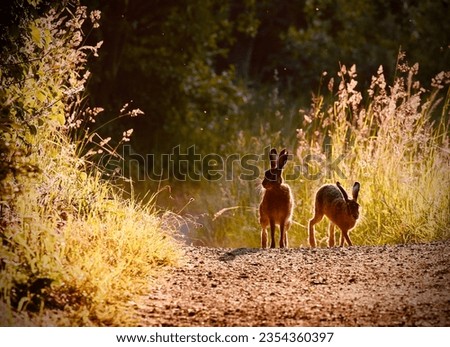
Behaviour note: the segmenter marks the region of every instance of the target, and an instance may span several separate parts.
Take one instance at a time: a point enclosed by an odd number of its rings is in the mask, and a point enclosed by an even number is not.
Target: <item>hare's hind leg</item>
[[[334,223],[330,221],[329,230],[328,246],[330,247],[334,247],[335,245],[335,227]]]
[[[261,234],[261,248],[267,248],[267,238],[268,236],[267,229],[269,222],[269,220],[263,217],[260,218],[261,229],[262,227]]]
[[[309,243],[311,247],[316,247],[315,233],[314,226],[316,224],[321,221],[323,217],[323,213],[320,212],[316,209],[314,217],[309,221]]]
[[[288,248],[288,231],[290,227],[290,221],[286,221],[283,225],[283,222],[280,226],[280,248]]]
[[[268,238],[267,228],[265,227],[263,227],[261,233],[261,248],[267,248],[267,236]]]
[[[280,248],[288,248],[288,238],[287,240],[288,223],[287,225],[284,223],[280,223],[280,244],[279,242]]]
[[[280,248],[284,248],[285,246],[285,238],[286,240],[285,231],[285,227],[283,223],[280,223],[280,237],[279,246]]]

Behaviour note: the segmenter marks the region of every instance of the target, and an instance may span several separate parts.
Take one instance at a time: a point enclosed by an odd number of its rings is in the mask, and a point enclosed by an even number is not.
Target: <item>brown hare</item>
[[[271,236],[270,248],[275,248],[275,231],[276,225],[279,225],[280,231],[280,239],[279,244],[280,248],[288,247],[288,241],[287,232],[291,224],[294,204],[290,187],[287,184],[283,183],[282,170],[288,159],[288,153],[286,149],[282,150],[278,157],[276,149],[271,149],[269,156],[271,168],[265,172],[264,178],[262,184],[265,189],[263,195],[259,208],[259,218],[262,229],[261,236],[261,248],[267,248],[267,229],[270,224]]]
[[[352,200],[349,199],[347,193],[338,181],[335,185],[324,185],[317,191],[315,201],[315,212],[314,216],[309,222],[309,242],[311,247],[316,247],[315,232],[314,225],[322,220],[325,214],[330,220],[328,244],[329,247],[334,247],[335,243],[335,232],[334,228],[336,224],[341,230],[340,246],[342,247],[345,240],[349,246],[353,246],[348,233],[354,227],[359,216],[359,205],[357,201],[360,185],[359,181],[354,183],[352,191]]]

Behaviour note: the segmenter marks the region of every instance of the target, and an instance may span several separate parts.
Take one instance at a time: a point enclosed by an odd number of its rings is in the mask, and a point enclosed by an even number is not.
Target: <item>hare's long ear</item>
[[[336,182],[336,184],[339,189],[343,195],[344,198],[347,203],[348,199],[349,201],[347,193],[341,185],[340,182]]]
[[[355,201],[357,200],[360,188],[360,184],[359,182],[355,182],[353,187],[352,192],[353,200]]]
[[[277,165],[277,150],[274,148],[272,148],[269,154],[270,163],[271,167],[271,169],[275,169]]]
[[[288,151],[285,149],[283,149],[280,153],[280,155],[278,159],[278,169],[283,169],[288,159]]]

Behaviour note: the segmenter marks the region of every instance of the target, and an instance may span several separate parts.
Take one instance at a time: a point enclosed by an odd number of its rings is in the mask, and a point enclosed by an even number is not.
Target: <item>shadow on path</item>
[[[225,253],[221,255],[218,259],[225,262],[231,261],[235,260],[236,257],[245,255],[250,254],[252,254],[260,252],[260,249],[254,248],[238,248],[233,250],[225,252]]]

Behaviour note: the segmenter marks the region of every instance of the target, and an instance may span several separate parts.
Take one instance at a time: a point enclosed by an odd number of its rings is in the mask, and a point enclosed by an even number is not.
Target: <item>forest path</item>
[[[450,241],[436,243],[389,246],[355,246],[343,248],[323,248],[271,249],[267,250],[242,248],[230,249],[195,247],[185,247],[186,262],[180,267],[172,269],[158,284],[146,300],[140,311],[143,325],[148,326],[450,326]]]

